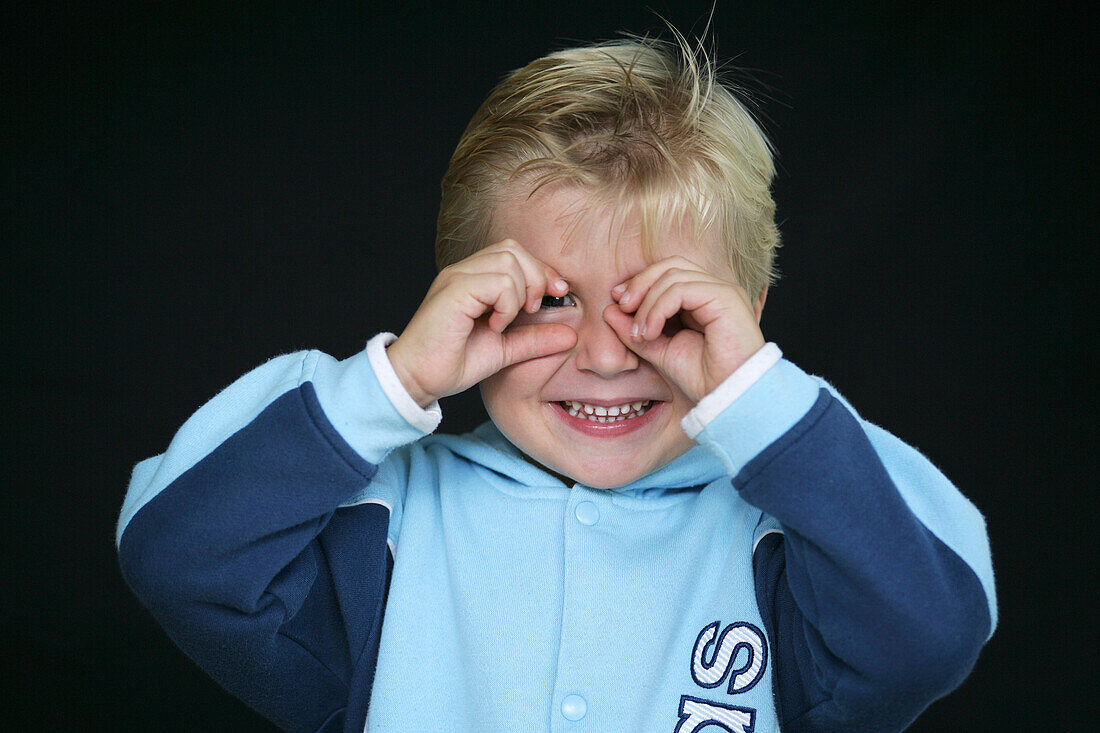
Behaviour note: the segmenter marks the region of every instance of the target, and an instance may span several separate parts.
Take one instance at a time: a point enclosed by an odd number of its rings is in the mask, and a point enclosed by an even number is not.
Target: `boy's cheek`
[[[479,385],[482,395],[483,401],[487,406],[491,403],[503,409],[524,399],[539,398],[544,388],[569,357],[570,351],[565,351],[516,363],[506,367],[483,380]]]

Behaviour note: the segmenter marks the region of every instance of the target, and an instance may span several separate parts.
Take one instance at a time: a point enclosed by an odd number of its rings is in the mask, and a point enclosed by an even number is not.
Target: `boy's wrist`
[[[438,400],[435,396],[429,394],[421,388],[415,378],[405,365],[404,353],[400,346],[400,338],[385,346],[385,355],[402,386],[415,403],[422,409],[426,409]]]
[[[687,435],[694,439],[708,424],[759,380],[765,373],[781,359],[783,353],[774,342],[768,342],[753,354],[725,380],[700,400],[696,405],[681,421],[681,425]]]
[[[711,418],[689,425],[689,418],[700,418],[693,411],[680,423],[686,432],[698,443],[711,449],[723,463],[731,477],[735,476],[753,459],[786,434],[805,417],[821,397],[822,383],[786,360],[779,359],[719,413]]]
[[[396,342],[397,338],[394,334],[386,332],[375,335],[368,342],[366,352],[371,368],[384,396],[409,425],[426,434],[434,431],[438,426],[442,416],[440,407],[437,401],[433,401],[426,405],[419,404],[408,391],[398,375],[388,352],[388,347]]]

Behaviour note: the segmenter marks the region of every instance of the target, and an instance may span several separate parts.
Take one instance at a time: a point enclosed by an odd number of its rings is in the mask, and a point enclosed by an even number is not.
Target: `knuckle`
[[[507,254],[513,258],[518,259],[527,253],[522,246],[517,240],[510,238],[506,238],[497,244],[498,252]]]
[[[507,263],[511,261],[510,253],[506,250],[496,250],[486,253],[485,258],[487,266],[497,270],[502,269],[507,266]]]
[[[680,268],[668,268],[659,276],[655,284],[663,287],[667,287],[669,283],[675,279],[679,274],[683,272]]]
[[[499,253],[499,262],[501,267],[508,270],[512,275],[518,278],[523,278],[525,273],[520,257],[514,252],[510,250],[504,250]]]
[[[510,291],[514,288],[512,277],[506,273],[495,272],[484,275],[486,284],[495,291],[502,293],[506,293]]]
[[[547,286],[549,282],[549,278],[545,273],[540,271],[532,274],[526,278],[526,285],[528,290],[544,290]]]
[[[667,311],[671,309],[678,309],[681,301],[681,294],[678,286],[673,286],[663,293],[654,304],[654,310]]]

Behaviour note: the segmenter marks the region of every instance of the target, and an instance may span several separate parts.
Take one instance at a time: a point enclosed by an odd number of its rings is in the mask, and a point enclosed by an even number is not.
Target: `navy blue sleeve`
[[[387,546],[388,508],[375,502],[337,509],[366,484],[377,468],[354,452],[325,419],[311,384],[307,383],[275,399],[253,420],[171,483],[138,511],[126,528],[119,545],[121,568],[128,583],[173,639],[191,657],[229,691],[286,730],[341,730],[345,721],[363,721],[376,661],[387,584],[392,563]]]
[[[733,483],[745,499],[780,521],[783,531],[762,536],[754,557],[757,597],[773,647],[773,678],[780,721],[785,733],[808,731],[899,731],[906,727],[933,701],[955,688],[968,675],[990,630],[991,620],[986,594],[974,570],[921,523],[908,508],[857,419],[829,391],[821,390],[818,400],[800,423],[750,462],[736,476]]]

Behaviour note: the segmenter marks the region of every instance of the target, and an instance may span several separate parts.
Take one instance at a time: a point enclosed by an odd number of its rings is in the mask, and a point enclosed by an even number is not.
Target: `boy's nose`
[[[622,372],[636,370],[639,365],[639,358],[634,352],[627,348],[603,318],[599,310],[585,314],[578,329],[578,340],[575,349],[575,365],[579,370],[592,372],[604,378],[610,378]]]

